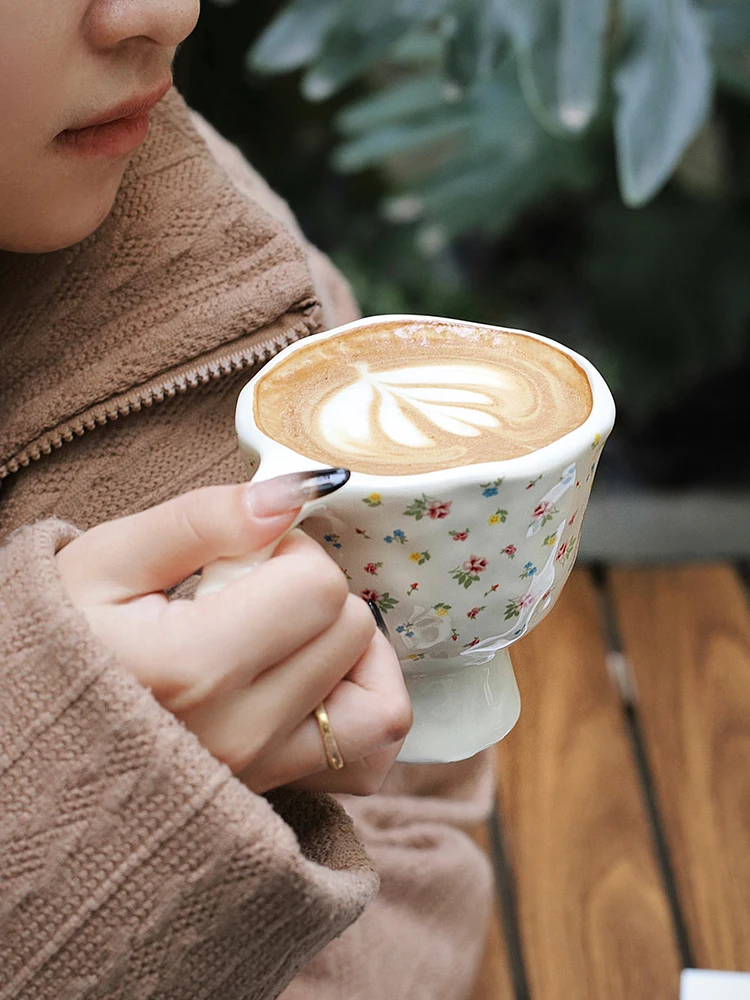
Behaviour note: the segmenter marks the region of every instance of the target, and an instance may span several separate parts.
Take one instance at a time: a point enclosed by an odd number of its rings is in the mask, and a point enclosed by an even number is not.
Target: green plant
[[[390,197],[385,210],[394,218],[422,217],[440,223],[450,236],[477,230],[502,233],[521,211],[550,192],[589,187],[597,181],[597,149],[607,124],[612,124],[620,189],[627,205],[642,206],[664,186],[709,118],[716,78],[750,94],[750,5],[741,0],[547,0],[310,0],[292,0],[260,37],[249,54],[249,65],[255,72],[276,73],[304,68],[302,91],[311,102],[328,98],[356,80],[366,78],[371,94],[346,106],[337,119],[345,139],[335,152],[335,164],[344,172],[385,166],[398,198]]]
[[[701,382],[747,358],[750,320],[750,0],[371,0],[295,0],[284,2],[246,0],[235,13],[256,18],[247,39],[245,103],[254,107],[253,135],[237,136],[250,156],[285,191],[312,236],[328,250],[353,282],[365,312],[422,311],[537,329],[583,350],[604,369],[618,396],[621,426],[644,427],[657,413],[679,405]],[[286,82],[264,85],[262,78],[286,73],[308,103],[298,107]],[[213,19],[215,45],[233,11]],[[213,98],[218,108],[228,100],[223,90]],[[311,148],[311,119],[317,139]]]

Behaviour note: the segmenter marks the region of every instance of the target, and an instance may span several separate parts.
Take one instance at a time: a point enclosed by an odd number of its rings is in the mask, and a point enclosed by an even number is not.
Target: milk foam
[[[372,474],[405,475],[515,457],[532,452],[583,424],[593,404],[587,376],[565,353],[526,335],[475,325],[415,322],[387,322],[359,327],[337,337],[311,339],[258,379],[255,388],[254,413],[259,428],[270,437],[319,462]]]
[[[508,380],[497,371],[477,365],[450,365],[408,366],[398,369],[374,372],[365,364],[357,364],[360,378],[337,392],[319,409],[318,425],[322,438],[333,448],[343,453],[368,454],[381,434],[397,445],[416,449],[437,448],[441,435],[426,433],[414,419],[416,414],[422,417],[421,426],[432,424],[435,429],[459,437],[478,437],[482,428],[499,427],[500,422],[489,410],[494,401],[492,396],[465,387],[470,386],[488,386],[498,392],[508,387]]]

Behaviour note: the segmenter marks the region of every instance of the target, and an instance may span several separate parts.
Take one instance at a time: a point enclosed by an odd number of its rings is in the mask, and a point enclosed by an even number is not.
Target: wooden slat
[[[672,568],[618,570],[612,574],[612,588],[625,647],[635,672],[638,710],[653,774],[681,903],[696,961],[702,967],[750,971],[750,614],[741,582],[728,565]]]
[[[471,1000],[513,1000],[513,992],[505,943],[497,899],[495,899],[492,917],[486,940],[484,959],[478,980],[471,996]],[[474,839],[491,859],[492,854],[489,835],[485,826],[474,833]]]
[[[587,573],[575,572],[550,617],[512,650],[522,701],[521,717],[515,729],[498,747],[501,815],[516,881],[520,928],[531,995],[536,1000],[674,1000],[678,992],[679,962],[671,916],[653,852],[651,835],[618,696],[607,674],[595,589]]]

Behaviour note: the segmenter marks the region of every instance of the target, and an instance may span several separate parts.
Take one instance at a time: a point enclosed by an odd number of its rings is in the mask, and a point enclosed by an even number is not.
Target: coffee
[[[410,321],[365,325],[333,338],[312,338],[257,380],[254,406],[256,424],[268,437],[322,464],[375,475],[407,475],[523,456],[555,441],[582,424],[592,410],[592,397],[586,373],[566,354],[531,337],[487,327],[440,321]]]

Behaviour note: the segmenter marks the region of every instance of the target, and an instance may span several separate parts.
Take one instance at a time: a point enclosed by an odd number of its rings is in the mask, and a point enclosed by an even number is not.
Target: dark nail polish
[[[380,610],[377,605],[373,600],[367,600],[367,604],[371,611],[376,622],[378,628],[386,638],[390,641],[391,637],[388,629]]]
[[[251,482],[247,488],[247,501],[253,514],[257,517],[270,517],[302,507],[305,503],[325,497],[344,486],[351,476],[349,470],[338,468],[330,468],[306,472],[286,474],[257,484]]]
[[[343,487],[348,481],[351,475],[349,470],[342,468],[330,468],[301,474],[306,477],[305,489],[309,491],[309,499],[318,499],[326,496]]]

